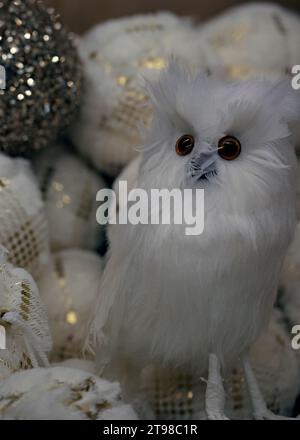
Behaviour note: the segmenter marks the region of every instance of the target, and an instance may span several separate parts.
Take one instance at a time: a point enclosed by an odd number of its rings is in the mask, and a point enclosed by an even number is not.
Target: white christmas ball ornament
[[[198,38],[205,41],[214,53],[222,59],[223,67],[219,73],[231,79],[239,79],[243,80],[257,76],[263,76],[276,79],[280,77],[291,76],[293,66],[299,65],[300,55],[300,16],[279,5],[269,3],[253,3],[231,8],[217,17],[203,24],[199,30]],[[297,149],[300,149],[300,122],[292,128],[295,135]]]
[[[105,186],[104,180],[85,164],[83,160],[71,153],[65,151],[62,145],[58,145],[41,152],[36,158],[35,163],[35,168],[45,201],[46,212],[49,224],[51,249],[55,251],[68,248],[77,248],[93,249],[98,247],[104,229],[96,222],[96,195],[99,190]]]
[[[172,55],[185,64],[194,67],[201,67],[209,71],[219,64],[218,57],[197,37],[197,33],[187,19],[179,18],[172,14],[163,12],[155,14],[143,15],[112,20],[97,26],[83,36],[79,44],[79,52],[82,60],[86,83],[86,89],[80,118],[71,130],[71,135],[75,144],[82,153],[89,158],[94,165],[109,175],[117,175],[121,168],[137,154],[136,149],[141,143],[139,128],[140,123],[148,124],[151,118],[152,112],[147,96],[143,88],[145,78],[149,78],[158,74],[166,65],[168,58]]]
[[[0,379],[3,379],[15,371],[40,366],[48,366],[48,354],[51,348],[51,340],[45,306],[41,300],[37,286],[29,273],[22,269],[15,268],[6,261],[7,253],[0,247]]]
[[[87,251],[70,249],[54,254],[48,267],[40,276],[38,282],[41,294],[47,308],[49,319],[49,323],[53,340],[53,349],[51,353],[51,357],[52,361],[59,361],[72,358],[82,358],[86,334],[86,329],[98,291],[103,268],[103,261],[97,254]]]
[[[72,368],[88,372],[93,374],[97,374],[95,362],[94,360],[82,359],[78,359],[72,358],[74,359],[67,359],[63,361],[59,362],[55,362],[51,364],[51,366],[55,366]]]
[[[137,416],[131,406],[123,403],[121,396],[119,384],[106,381],[90,373],[65,367],[54,367],[46,369],[37,369],[13,374],[10,378],[0,384],[0,418],[7,420],[137,420]]]
[[[225,74],[232,78],[247,78],[253,76],[264,75],[276,77],[291,74],[292,66],[299,64],[300,54],[300,19],[298,15],[278,5],[263,3],[253,3],[231,8],[219,16],[203,24],[199,31],[199,38],[204,39],[209,46],[220,56],[225,66]]]
[[[29,271],[33,276],[37,276],[48,261],[50,256],[48,227],[44,207],[36,180],[31,171],[29,163],[25,160],[21,159],[13,159],[0,153],[0,245],[4,246],[9,252],[9,261],[17,267],[21,267]]]

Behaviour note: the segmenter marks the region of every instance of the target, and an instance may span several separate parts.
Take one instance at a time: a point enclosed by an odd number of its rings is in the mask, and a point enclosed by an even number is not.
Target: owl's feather
[[[198,236],[185,236],[184,225],[116,225],[111,236],[110,256],[100,289],[92,330],[94,334],[99,368],[115,359],[125,358],[144,363],[155,362],[186,368],[201,374],[206,370],[209,353],[214,352],[224,366],[228,366],[248,348],[268,322],[276,291],[282,261],[293,234],[295,223],[295,177],[296,161],[289,125],[300,113],[299,95],[283,83],[270,83],[264,80],[254,80],[244,83],[222,83],[201,75],[193,77],[172,63],[157,83],[147,86],[155,109],[154,119],[143,148],[137,186],[149,190],[153,188],[205,188],[205,225],[203,234]],[[235,135],[241,142],[242,152],[234,162],[224,161],[217,153],[217,142],[225,134]],[[195,147],[189,155],[180,158],[175,152],[176,139],[187,132],[195,137]],[[198,179],[209,166],[216,170],[205,179]]]

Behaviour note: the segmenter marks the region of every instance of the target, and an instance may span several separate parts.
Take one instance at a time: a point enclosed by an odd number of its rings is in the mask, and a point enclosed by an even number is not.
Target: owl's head
[[[232,208],[234,198],[239,199],[239,203],[251,204],[261,194],[266,204],[269,192],[276,193],[290,189],[294,177],[295,155],[289,124],[300,118],[300,92],[294,91],[288,81],[275,82],[259,79],[246,82],[229,83],[216,80],[201,74],[194,77],[182,69],[176,63],[172,62],[156,83],[148,85],[148,91],[153,103],[154,111],[153,123],[147,135],[143,151],[140,176],[153,188],[205,188],[207,201],[211,194],[223,201],[228,199]]]

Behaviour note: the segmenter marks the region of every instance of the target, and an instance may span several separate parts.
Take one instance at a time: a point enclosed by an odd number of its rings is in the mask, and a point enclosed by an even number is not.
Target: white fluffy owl
[[[270,83],[265,80],[254,80],[243,83],[222,83],[202,75],[191,76],[172,62],[157,83],[147,86],[155,109],[153,122],[143,147],[136,187],[145,189],[202,188],[205,194],[204,232],[196,237],[184,234],[185,225],[114,225],[111,237],[110,257],[105,270],[91,331],[95,338],[98,368],[111,376],[120,374],[127,367],[127,387],[133,387],[137,379],[137,371],[149,363],[177,367],[201,376],[207,374],[206,411],[209,419],[224,419],[224,393],[221,374],[239,358],[243,359],[245,374],[254,407],[254,416],[261,419],[274,417],[267,409],[247,358],[248,349],[268,322],[275,298],[282,261],[293,234],[295,225],[295,179],[296,161],[289,123],[300,115],[299,95],[286,83]]]

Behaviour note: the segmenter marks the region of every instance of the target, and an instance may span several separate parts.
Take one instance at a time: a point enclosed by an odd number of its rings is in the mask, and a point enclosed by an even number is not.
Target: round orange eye
[[[233,136],[225,136],[219,140],[218,145],[218,152],[219,156],[225,160],[226,160],[230,161],[235,159],[240,155],[241,151],[241,144],[239,140]]]
[[[190,153],[193,149],[195,143],[194,138],[192,135],[183,135],[177,140],[176,145],[176,153],[181,156],[184,156]]]

